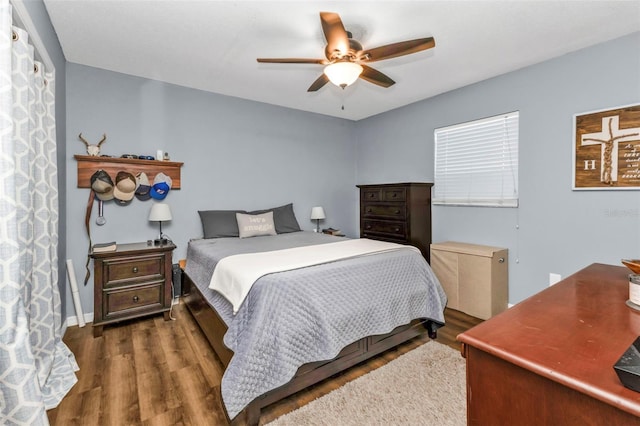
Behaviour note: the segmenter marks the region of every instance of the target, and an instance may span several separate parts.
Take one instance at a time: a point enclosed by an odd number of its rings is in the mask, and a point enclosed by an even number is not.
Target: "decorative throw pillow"
[[[276,231],[278,234],[302,231],[295,216],[292,203],[289,204],[269,209],[260,210],[249,212],[249,214],[261,214],[269,211],[273,211],[273,217]]]
[[[273,219],[273,212],[269,212],[255,215],[239,213],[236,213],[237,222],[240,238],[270,235],[276,235],[275,225]]]
[[[209,210],[205,211],[198,211],[201,219],[203,230],[203,238],[239,237],[238,223],[236,217],[236,213],[247,213],[243,210]]]

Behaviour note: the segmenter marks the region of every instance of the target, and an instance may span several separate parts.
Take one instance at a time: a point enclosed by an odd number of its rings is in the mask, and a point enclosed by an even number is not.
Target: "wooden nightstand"
[[[144,243],[134,243],[130,244],[118,244],[116,250],[110,252],[92,253],[91,256],[94,260],[94,312],[93,331],[94,337],[102,336],[103,326],[107,324],[162,312],[165,320],[169,320],[169,313],[172,302],[171,284],[172,276],[172,252],[176,247],[173,243],[155,246]]]

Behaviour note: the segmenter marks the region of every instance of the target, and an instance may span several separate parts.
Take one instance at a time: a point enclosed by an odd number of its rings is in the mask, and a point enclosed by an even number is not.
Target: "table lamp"
[[[311,211],[311,218],[312,220],[316,220],[316,223],[317,227],[316,232],[320,232],[319,223],[319,221],[326,218],[325,213],[323,207],[317,206],[318,207],[313,207]]]
[[[149,216],[148,221],[159,221],[159,238],[154,240],[154,244],[159,245],[167,243],[167,239],[163,237],[162,228],[162,222],[172,220],[172,216],[170,208],[168,204],[161,203],[157,203],[152,206]]]

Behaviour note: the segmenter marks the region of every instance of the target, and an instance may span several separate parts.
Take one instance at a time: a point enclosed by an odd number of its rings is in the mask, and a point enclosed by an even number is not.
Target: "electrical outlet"
[[[549,276],[549,286],[551,286],[555,284],[561,280],[562,279],[560,274],[554,273],[550,273]]]

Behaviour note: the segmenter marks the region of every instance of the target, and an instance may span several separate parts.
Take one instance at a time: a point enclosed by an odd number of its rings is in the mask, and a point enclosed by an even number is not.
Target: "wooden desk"
[[[467,425],[640,425],[640,394],[624,387],[613,370],[613,365],[640,334],[640,313],[625,305],[629,292],[628,276],[630,272],[626,267],[593,264],[549,288],[458,336],[463,345],[463,353],[467,362]]]

